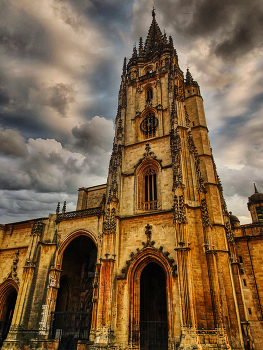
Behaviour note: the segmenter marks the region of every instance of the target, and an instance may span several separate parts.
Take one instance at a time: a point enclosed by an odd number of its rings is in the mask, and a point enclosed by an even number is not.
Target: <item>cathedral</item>
[[[178,64],[178,57],[171,38],[161,32],[153,9],[151,23],[145,43],[140,37],[139,46],[133,48],[132,58],[124,61],[118,100],[115,135],[106,184],[80,188],[76,211],[67,212],[65,204],[47,217],[0,225],[0,348],[7,350],[100,350],[104,349],[169,350],[204,349],[263,350],[263,196],[255,186],[254,193],[247,200],[253,223],[241,226],[237,217],[227,210],[220,181],[211,150],[200,88],[188,69],[185,76]]]

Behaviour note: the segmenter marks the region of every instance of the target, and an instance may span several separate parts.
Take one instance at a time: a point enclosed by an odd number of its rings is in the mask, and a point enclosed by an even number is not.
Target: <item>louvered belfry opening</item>
[[[157,177],[156,170],[152,168],[151,168],[147,170],[145,174],[145,210],[157,209]]]
[[[153,97],[153,92],[151,88],[148,88],[147,91],[147,102],[151,102],[151,101]]]
[[[168,333],[167,310],[166,287],[166,279],[164,271],[158,264],[151,262],[146,266],[142,272],[140,280],[140,350],[168,350]]]

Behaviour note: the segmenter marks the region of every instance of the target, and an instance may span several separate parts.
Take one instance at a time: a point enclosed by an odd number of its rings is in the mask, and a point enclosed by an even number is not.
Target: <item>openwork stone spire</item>
[[[162,33],[157,22],[155,18],[155,11],[153,8],[152,15],[153,17],[151,25],[149,29],[148,35],[145,44],[145,53],[146,55],[150,55],[155,49],[160,48],[163,46],[164,42]]]

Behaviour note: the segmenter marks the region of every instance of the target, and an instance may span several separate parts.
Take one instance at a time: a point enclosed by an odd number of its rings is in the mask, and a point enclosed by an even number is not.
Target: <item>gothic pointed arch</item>
[[[63,254],[68,245],[76,238],[81,236],[85,236],[91,239],[97,248],[98,246],[98,242],[96,237],[93,233],[93,232],[86,229],[79,229],[77,230],[76,230],[67,234],[61,241],[59,245],[58,250],[57,262],[56,264],[58,268],[60,268],[62,264]]]
[[[6,338],[8,334],[11,324],[14,312],[19,287],[15,280],[11,278],[7,278],[0,286],[0,348],[2,345],[2,343]]]
[[[154,89],[154,85],[151,83],[149,83],[144,86],[145,96],[145,98],[146,104],[150,104],[151,105],[153,99]],[[150,107],[150,108],[148,107],[147,109],[154,109]]]
[[[135,347],[139,345],[140,340],[141,322],[141,278],[143,270],[152,263],[158,265],[164,273],[165,279],[165,288],[167,317],[168,329],[168,333],[173,337],[173,328],[174,318],[172,310],[174,306],[172,302],[173,298],[172,293],[173,270],[165,255],[160,251],[154,248],[151,245],[141,250],[131,262],[127,272],[127,276],[129,292],[129,308],[130,312],[129,315],[130,337],[130,344]]]
[[[160,174],[161,170],[161,161],[156,159],[156,157],[153,152],[150,152],[150,147],[148,143],[146,145],[146,153],[144,153],[144,157],[138,163],[136,167],[136,178],[137,200],[137,210],[141,211],[154,210],[161,209],[161,178]]]
[[[15,280],[11,278],[7,278],[0,286],[0,317],[3,306],[5,303],[9,295],[12,291],[16,291],[16,293],[18,293],[19,287]]]

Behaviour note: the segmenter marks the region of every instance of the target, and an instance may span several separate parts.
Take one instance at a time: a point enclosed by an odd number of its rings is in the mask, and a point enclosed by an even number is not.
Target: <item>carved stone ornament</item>
[[[179,78],[178,81],[178,100],[179,102],[183,102],[184,100],[184,89],[183,80]]]
[[[126,279],[128,270],[131,263],[138,255],[139,253],[148,248],[150,248],[161,253],[165,258],[168,262],[171,267],[173,277],[177,277],[177,266],[175,263],[174,265],[175,261],[173,258],[169,258],[170,253],[168,251],[164,252],[162,246],[158,247],[160,248],[158,250],[155,246],[154,248],[155,243],[154,241],[150,241],[148,238],[147,243],[143,242],[142,241],[143,248],[141,249],[137,248],[135,254],[133,251],[130,255],[130,259],[126,261],[126,265],[122,270],[122,275],[117,278],[120,279]],[[147,224],[146,228],[148,226]]]
[[[41,221],[36,221],[38,222],[34,222],[31,232],[32,237],[33,236],[36,235],[38,236],[42,234],[44,226],[44,223]]]
[[[186,125],[189,129],[190,125],[190,121],[186,106],[184,104],[185,116]]]
[[[59,288],[59,281],[56,277],[56,276],[49,274],[49,287]]]
[[[231,226],[229,222],[226,222],[225,227],[227,239],[229,242],[233,242],[234,238],[233,240],[233,232],[231,228]]]
[[[147,152],[143,153],[143,156],[134,167],[135,168],[137,168],[143,161],[144,160],[150,158],[154,159],[155,160],[161,165],[162,161],[163,160],[157,159],[157,158],[154,152],[151,151],[151,148],[148,142],[147,142],[145,146],[145,151]]]
[[[201,202],[201,211],[203,227],[208,227],[212,226],[212,223],[208,213],[207,204],[205,199],[202,199]]]
[[[118,119],[121,118],[121,109],[119,105],[118,107],[116,117],[116,123]]]
[[[200,160],[197,149],[194,142],[192,133],[190,127],[188,130],[188,145],[189,151],[192,155],[193,153],[194,158],[196,173],[197,174],[198,188],[197,186],[198,191],[201,191],[205,193],[206,191],[204,184],[204,182],[200,167]]]
[[[120,140],[122,139],[123,135],[123,128],[122,123],[123,123],[121,118],[118,119],[117,135],[117,139]]]
[[[174,197],[173,213],[174,219],[174,223],[180,223],[178,224],[184,223],[182,224],[187,223],[186,210],[184,200],[184,196],[182,195],[178,197],[176,194]]]
[[[121,167],[122,163],[122,146],[120,145],[114,144],[109,166],[110,186],[109,195],[108,199],[108,203],[110,203],[113,197],[118,198],[118,192],[117,173],[119,168]]]
[[[115,208],[112,208],[111,211],[109,207],[106,211],[105,216],[105,218],[103,226],[104,230],[103,229],[104,234],[115,234],[116,232],[116,212]]]
[[[96,215],[96,216],[100,217],[103,213],[102,207],[95,207],[97,208],[93,208],[80,210],[70,212],[66,212],[63,216],[62,213],[61,213],[57,215],[57,222],[59,222],[63,220],[68,220],[80,217],[84,217]]]
[[[12,278],[19,286],[20,281],[19,283],[19,278],[17,276],[17,265],[19,261],[19,251],[18,249],[15,253],[15,257],[13,261],[13,264],[12,264],[10,273],[8,274],[6,278],[4,278],[4,281],[8,279],[8,278]]]
[[[93,288],[97,288],[99,283],[100,267],[101,266],[97,265],[94,278],[93,284]]]
[[[174,127],[178,125],[178,121],[177,108],[176,100],[174,99],[172,103],[171,110],[170,120],[171,126],[171,130],[174,130]]]
[[[217,184],[219,191],[221,205],[223,213],[223,214],[228,215],[229,215],[228,212],[227,207],[223,194],[223,189],[221,181],[217,172],[217,170],[216,166],[212,152],[212,148],[211,150],[211,154],[213,166],[216,179]]]
[[[179,134],[178,127],[174,130],[172,129],[170,133],[170,144],[172,161],[173,179],[173,190],[179,186],[182,182],[182,178],[181,157],[181,139]]]
[[[146,231],[145,229],[145,233],[147,237],[147,242],[148,244],[151,240],[151,236],[152,232],[151,233],[152,225],[151,227],[148,223],[145,227]]]
[[[41,321],[39,323],[39,334],[42,335],[46,335],[47,333],[47,328],[48,312],[48,305],[42,305]]]

